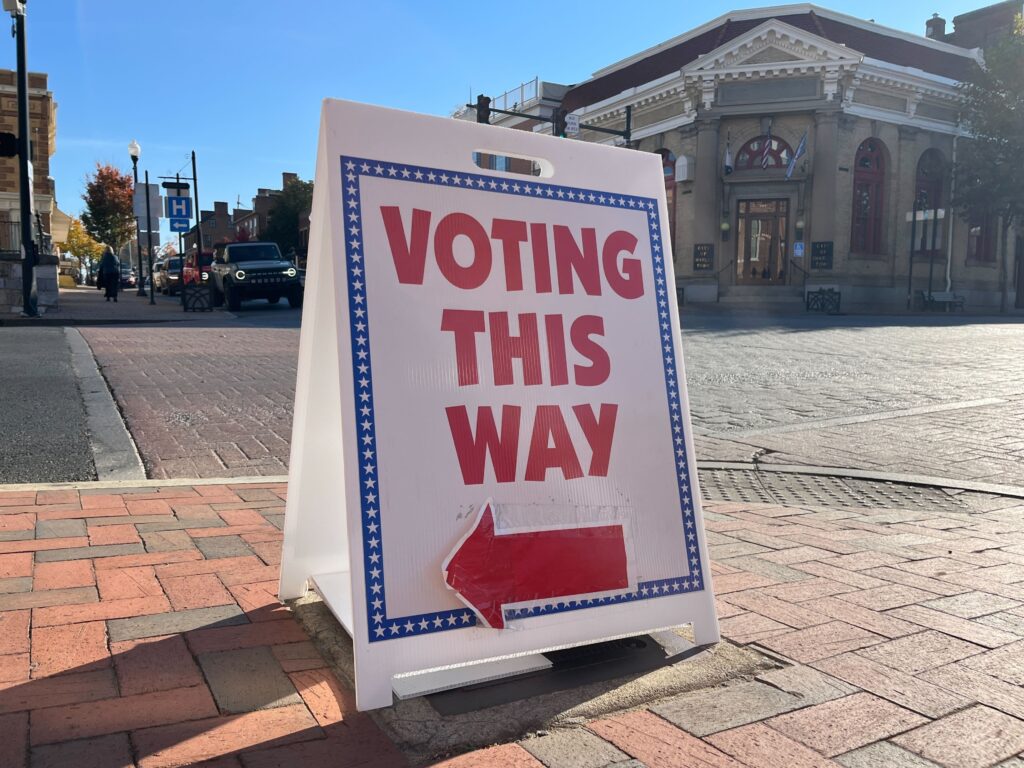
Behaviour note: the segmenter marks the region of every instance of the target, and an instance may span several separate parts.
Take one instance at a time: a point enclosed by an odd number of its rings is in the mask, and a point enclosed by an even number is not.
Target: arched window
[[[855,157],[853,197],[851,229],[851,253],[878,254],[883,252],[882,233],[882,214],[884,202],[885,156],[884,144],[876,138],[869,138],[860,144]]]
[[[676,212],[676,187],[675,172],[676,156],[669,149],[657,149],[657,153],[661,155],[662,161],[667,205],[669,220],[670,234],[673,235],[673,245],[674,241]]]
[[[754,138],[744,144],[736,155],[735,170],[753,170],[786,168],[793,153],[791,147],[783,140],[775,136],[763,135]]]
[[[932,148],[925,151],[920,157],[917,165],[915,191],[916,209],[920,211],[930,211],[943,207],[943,190],[946,166],[943,154],[937,149]],[[920,255],[930,255],[933,240],[937,243],[942,241],[931,232],[934,222],[928,221],[923,225],[918,227],[919,240],[916,250]]]

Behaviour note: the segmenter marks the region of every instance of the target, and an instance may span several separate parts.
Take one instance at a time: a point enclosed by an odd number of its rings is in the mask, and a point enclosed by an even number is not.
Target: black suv
[[[291,307],[301,307],[303,300],[303,287],[295,264],[283,257],[276,243],[270,242],[241,242],[217,245],[211,270],[213,298],[216,307],[225,303],[232,312],[240,309],[241,302],[249,299],[264,298],[273,304],[286,296]]]

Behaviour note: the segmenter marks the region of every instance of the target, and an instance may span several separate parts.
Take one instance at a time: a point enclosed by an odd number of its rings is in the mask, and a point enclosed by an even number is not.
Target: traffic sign
[[[169,218],[170,232],[188,232],[191,227],[190,219],[184,218],[185,219],[177,218]]]
[[[691,623],[698,645],[719,640],[686,395],[662,163],[657,155],[330,100],[323,105],[297,384],[280,595],[295,599],[312,583],[353,639],[357,706],[365,710],[392,704],[392,676],[628,636]],[[541,176],[484,172],[472,162],[472,149],[484,146],[506,156],[535,158]]]
[[[165,199],[166,213],[166,217],[170,219],[192,219],[192,200],[189,196],[173,195],[167,195]]]
[[[133,195],[133,215],[143,221],[147,219],[146,191],[147,187],[146,183],[140,183],[134,188]],[[158,184],[152,183],[148,185],[149,201],[149,215],[154,222],[158,221],[162,213],[163,208],[161,202],[160,188]]]
[[[566,119],[565,128],[567,136],[578,136],[580,132],[580,119],[578,115],[572,114],[567,114]]]

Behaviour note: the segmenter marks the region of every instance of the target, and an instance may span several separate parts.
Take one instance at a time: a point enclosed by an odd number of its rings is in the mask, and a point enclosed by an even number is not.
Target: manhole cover
[[[921,509],[945,509],[968,510],[966,506],[956,498],[937,488],[879,481],[818,475],[732,469],[700,470],[701,490],[704,498],[711,500],[777,504],[788,506],[816,506],[846,508]]]

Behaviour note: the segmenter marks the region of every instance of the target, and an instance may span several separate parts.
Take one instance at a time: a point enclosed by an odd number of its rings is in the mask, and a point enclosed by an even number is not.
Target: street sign
[[[147,217],[146,196],[146,191],[147,185],[144,183],[139,183],[135,188],[133,194],[133,215],[138,218],[144,223]],[[160,188],[158,184],[152,183],[148,185],[150,210],[149,211],[151,217],[154,222],[158,221],[162,213],[163,208],[161,202]]]
[[[367,710],[392,704],[392,676],[601,641],[692,623],[698,645],[719,640],[694,462],[661,159],[656,155],[331,100],[322,111],[300,350],[280,593],[283,600],[300,596],[311,583],[353,639],[357,706]],[[471,159],[476,146],[535,161],[540,176],[483,172]]]
[[[567,136],[578,136],[580,132],[580,119],[578,115],[572,114],[567,114],[566,119],[565,128]]]
[[[165,197],[166,217],[170,219],[192,219],[192,201],[190,197],[177,195],[168,195]]]
[[[169,218],[170,232],[180,233],[187,232],[191,229],[191,223],[190,219]]]

